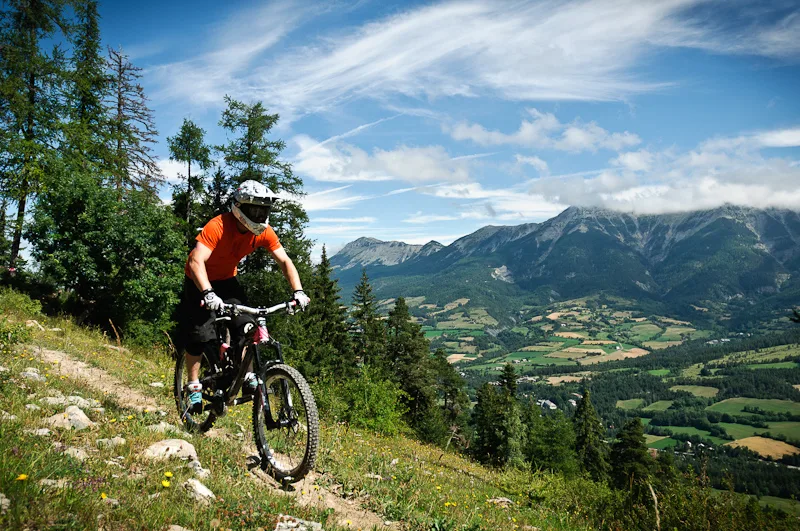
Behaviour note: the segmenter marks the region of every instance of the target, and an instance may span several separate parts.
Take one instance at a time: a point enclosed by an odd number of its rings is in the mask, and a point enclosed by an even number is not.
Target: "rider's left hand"
[[[310,298],[307,296],[303,290],[295,290],[293,297],[297,304],[297,305],[301,311],[304,311],[310,302]]]

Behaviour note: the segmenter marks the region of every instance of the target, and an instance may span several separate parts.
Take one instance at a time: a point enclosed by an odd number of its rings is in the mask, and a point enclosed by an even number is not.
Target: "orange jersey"
[[[256,248],[263,247],[273,252],[282,247],[274,230],[270,226],[258,236],[249,231],[242,233],[238,230],[237,221],[232,213],[225,213],[210,220],[195,239],[213,251],[205,264],[209,281],[222,280],[233,277],[237,274],[237,266],[241,259],[253,252]],[[190,278],[194,279],[187,259],[185,267],[185,274]]]

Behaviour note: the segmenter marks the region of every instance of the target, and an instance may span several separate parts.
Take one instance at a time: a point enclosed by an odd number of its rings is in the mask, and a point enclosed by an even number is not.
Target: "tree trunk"
[[[9,267],[15,267],[16,262],[18,257],[20,248],[22,231],[24,219],[27,200],[27,185],[18,202],[17,215],[14,227],[14,232],[10,254]]]

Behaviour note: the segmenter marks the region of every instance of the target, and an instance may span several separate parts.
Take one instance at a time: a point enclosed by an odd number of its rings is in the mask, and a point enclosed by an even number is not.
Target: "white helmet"
[[[261,183],[254,180],[247,180],[239,185],[233,196],[232,214],[255,235],[259,235],[267,228],[269,215],[274,201],[278,199],[277,195]]]

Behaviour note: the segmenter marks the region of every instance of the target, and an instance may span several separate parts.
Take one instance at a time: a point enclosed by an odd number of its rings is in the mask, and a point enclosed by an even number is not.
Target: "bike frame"
[[[282,347],[279,342],[270,337],[266,324],[266,317],[270,314],[282,310],[291,313],[297,301],[291,301],[266,308],[254,308],[242,305],[228,304],[223,305],[220,317],[215,317],[215,322],[220,349],[220,361],[231,347],[225,341],[223,329],[224,321],[230,321],[232,317],[242,314],[247,314],[255,316],[257,325],[248,340],[243,347],[245,357],[241,358],[241,352],[234,352],[230,358],[237,373],[235,378],[227,390],[223,391],[222,395],[210,395],[203,392],[203,397],[207,402],[203,410],[214,409],[224,411],[227,406],[233,406],[252,401],[254,396],[237,396],[241,390],[248,367],[253,363],[253,371],[259,379],[258,392],[264,394],[263,378],[271,366],[283,363]],[[263,360],[260,349],[263,345],[272,349],[276,353],[271,359]],[[262,401],[269,414],[269,403],[263,395]],[[285,391],[291,407],[291,399],[287,388]],[[223,375],[223,371],[211,376]],[[271,420],[272,416],[268,414],[266,418]],[[268,426],[269,429],[280,426]],[[253,348],[246,348],[251,344]]]

